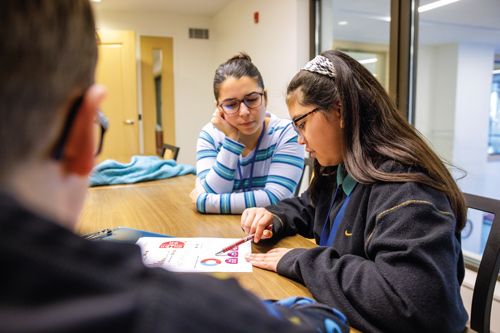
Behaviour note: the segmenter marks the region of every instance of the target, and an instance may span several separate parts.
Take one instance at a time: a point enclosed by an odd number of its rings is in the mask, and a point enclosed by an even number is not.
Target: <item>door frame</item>
[[[161,112],[162,118],[163,142],[168,144],[175,145],[175,119],[174,96],[173,61],[173,38],[169,37],[146,36],[140,35],[141,86],[142,96],[142,130],[143,154],[148,155],[156,155],[156,135],[155,131],[156,117],[156,103],[153,68],[153,49],[158,49],[162,50],[162,67],[161,71],[162,81],[161,87],[162,95],[162,108]]]

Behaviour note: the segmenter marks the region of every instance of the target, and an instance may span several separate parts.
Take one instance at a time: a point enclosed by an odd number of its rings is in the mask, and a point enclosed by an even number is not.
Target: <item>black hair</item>
[[[256,66],[252,62],[250,56],[244,52],[240,52],[239,54],[232,57],[218,67],[215,73],[213,84],[215,98],[217,101],[221,84],[228,78],[231,77],[238,79],[245,76],[255,79],[260,88],[264,90],[264,84],[263,79],[259,71]]]
[[[331,113],[335,111],[338,104],[342,104],[341,120],[344,124],[342,146],[343,164],[350,175],[360,183],[371,184],[378,182],[418,182],[434,188],[447,196],[457,221],[457,231],[462,230],[466,220],[466,205],[464,197],[446,166],[424,140],[418,131],[406,121],[398,111],[393,101],[383,87],[367,69],[356,60],[339,51],[329,50],[320,54],[329,59],[335,70],[335,78],[304,70],[297,73],[290,83],[287,90],[287,104],[295,103],[318,106],[328,120]],[[418,172],[400,173],[392,173],[379,169],[385,161],[396,161]],[[314,167],[314,175],[328,175],[330,185],[336,182],[336,167],[323,167],[315,160]],[[311,201],[316,202],[319,194],[320,183],[325,181],[324,176],[313,177],[310,187]]]

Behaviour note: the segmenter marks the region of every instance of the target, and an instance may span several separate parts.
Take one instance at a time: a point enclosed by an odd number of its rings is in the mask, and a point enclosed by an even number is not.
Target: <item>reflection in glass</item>
[[[156,154],[161,156],[163,144],[164,138],[163,140],[162,117],[162,69],[163,57],[161,49],[153,49],[153,70],[154,90],[156,110],[155,140],[156,144]]]
[[[340,51],[342,51],[358,61],[373,74],[382,85],[388,90],[388,83],[386,79],[386,64],[387,52],[372,52],[352,51],[348,49],[336,48]]]
[[[500,49],[500,6],[496,3],[485,0],[459,1],[442,7],[420,13],[417,65],[416,110],[416,127],[428,140],[442,158],[467,172],[465,177],[457,181],[461,191],[491,198],[500,199],[500,171],[500,162],[489,159],[488,150],[490,126],[492,86],[492,67],[495,55]],[[463,241],[462,245],[466,258],[480,258],[488,235],[492,217],[482,212],[469,209],[467,226],[462,233]],[[452,169],[456,180],[465,175],[457,169]],[[424,5],[430,2],[421,0],[419,5]]]
[[[163,57],[161,49],[153,49],[153,74],[155,91],[156,109],[156,120],[157,118],[156,124],[162,127],[162,95],[161,91],[162,81],[162,67]]]
[[[324,49],[335,49],[344,52],[357,60],[367,68],[388,91],[388,72],[390,28],[390,0],[377,1],[367,0],[354,1],[346,0],[329,0],[322,3],[328,2],[330,6],[323,5],[322,10],[323,16],[328,7],[332,8],[333,19],[331,24],[326,26],[327,29],[332,29],[333,34],[327,31],[321,30],[322,35],[332,36],[332,39],[328,45],[324,45]]]
[[[493,78],[491,95],[490,104],[490,124],[489,135],[488,150],[488,154],[493,155],[500,154],[500,59],[495,64],[493,72]]]
[[[462,232],[462,245],[465,255],[471,257],[475,262],[479,262],[484,250],[494,217],[494,214],[488,213],[479,210],[468,208],[467,222],[466,226]]]

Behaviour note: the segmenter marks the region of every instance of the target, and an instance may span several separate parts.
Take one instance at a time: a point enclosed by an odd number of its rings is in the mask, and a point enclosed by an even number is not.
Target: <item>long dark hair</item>
[[[407,122],[397,110],[389,95],[373,75],[358,62],[342,52],[331,50],[320,54],[332,61],[335,72],[335,78],[302,70],[291,81],[287,90],[287,103],[297,102],[303,105],[317,105],[328,120],[330,112],[335,111],[338,101],[342,106],[341,119],[344,125],[342,149],[344,166],[348,173],[361,184],[372,184],[378,182],[415,182],[427,185],[445,194],[449,201],[457,222],[456,231],[462,230],[466,221],[466,203],[463,195],[446,166],[437,155],[422,138],[416,129]],[[390,160],[397,161],[419,172],[411,173],[391,173],[380,170],[381,164]],[[315,175],[329,174],[332,182],[336,182],[336,171],[321,166],[315,161],[314,171]],[[321,177],[314,177],[310,187],[310,193],[313,203],[317,202]],[[299,101],[296,92],[297,88],[302,93]]]
[[[215,99],[218,100],[220,86],[227,78],[232,77],[238,79],[245,76],[255,79],[260,88],[264,91],[264,83],[261,74],[255,65],[253,64],[249,55],[241,51],[239,54],[232,57],[218,67],[215,73],[213,84]]]

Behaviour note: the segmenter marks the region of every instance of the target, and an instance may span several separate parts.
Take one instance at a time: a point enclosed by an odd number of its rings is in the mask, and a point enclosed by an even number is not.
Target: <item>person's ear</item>
[[[80,176],[87,176],[94,166],[95,151],[94,134],[94,120],[97,112],[106,94],[105,87],[94,83],[86,92],[81,105],[75,116],[64,151],[64,157],[62,161],[64,168],[67,172],[76,174]]]
[[[268,101],[267,88],[266,90],[265,88],[264,93],[265,107],[267,108]]]
[[[342,105],[339,103],[337,103],[337,107],[338,107],[336,111],[335,112],[336,116],[340,119],[340,127],[343,128],[344,128],[344,123],[342,115]]]

